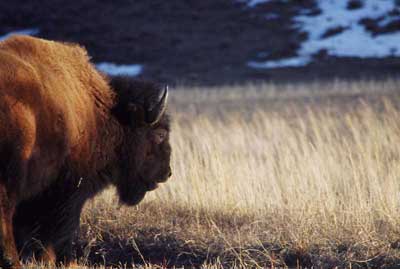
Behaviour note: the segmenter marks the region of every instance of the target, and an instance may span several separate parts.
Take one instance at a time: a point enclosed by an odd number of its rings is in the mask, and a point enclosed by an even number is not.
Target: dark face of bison
[[[111,80],[111,86],[116,92],[118,96],[117,106],[114,108],[113,112],[124,127],[124,140],[121,147],[121,158],[119,168],[119,176],[115,182],[121,202],[128,205],[134,205],[141,201],[144,197],[146,192],[155,189],[160,182],[165,182],[171,175],[170,161],[171,149],[169,142],[169,118],[165,112],[168,92],[167,89],[162,89],[155,84],[126,78],[116,77]]]

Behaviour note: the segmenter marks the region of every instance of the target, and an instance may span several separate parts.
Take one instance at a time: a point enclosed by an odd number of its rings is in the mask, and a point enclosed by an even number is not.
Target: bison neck
[[[77,182],[75,178],[75,183],[79,185],[84,191],[93,196],[105,188],[112,183],[116,175],[116,171],[118,171],[118,158],[120,149],[123,139],[123,129],[117,121],[117,120],[108,114],[106,114],[107,116],[99,119],[98,122],[96,136],[93,140],[91,159],[88,163],[90,165],[86,171],[84,167],[81,171],[81,167],[76,167],[78,174],[82,174]]]

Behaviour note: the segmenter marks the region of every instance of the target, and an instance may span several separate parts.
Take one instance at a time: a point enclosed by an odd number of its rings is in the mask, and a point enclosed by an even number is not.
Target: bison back
[[[101,114],[106,114],[113,101],[113,96],[108,87],[107,82],[95,69],[90,63],[85,50],[75,45],[53,42],[25,36],[15,36],[0,43],[0,176],[0,180],[6,181],[20,192],[21,198],[25,199],[34,194],[39,192],[56,179],[63,166],[67,165],[83,174],[88,173],[93,168],[92,157],[96,149],[96,138],[97,130],[105,119]]]

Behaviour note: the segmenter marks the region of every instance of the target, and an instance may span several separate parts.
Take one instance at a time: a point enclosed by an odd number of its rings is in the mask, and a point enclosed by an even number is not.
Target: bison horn
[[[168,96],[168,86],[166,86],[163,90],[158,93],[157,97],[152,100],[149,104],[146,109],[146,122],[152,125],[157,123],[160,119],[164,113],[166,109]]]

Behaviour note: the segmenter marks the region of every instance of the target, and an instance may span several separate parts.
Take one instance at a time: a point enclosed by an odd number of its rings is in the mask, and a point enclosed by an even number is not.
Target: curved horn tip
[[[162,99],[159,101],[162,101],[166,103],[168,98],[169,88],[169,87],[167,84],[164,88],[164,93]]]
[[[166,85],[163,90],[161,94],[160,93],[158,103],[157,105],[165,105],[167,101],[168,97],[168,85]]]
[[[157,94],[157,97],[150,101],[147,107],[148,112],[149,111],[152,111],[158,106],[165,100],[168,98],[168,86],[167,86],[163,88],[165,89],[160,89]]]
[[[168,96],[168,86],[166,86],[162,92],[160,92],[159,96],[158,101],[150,110],[149,108],[147,112],[148,114],[148,123],[150,123],[152,125],[158,122],[164,113],[166,109]]]

